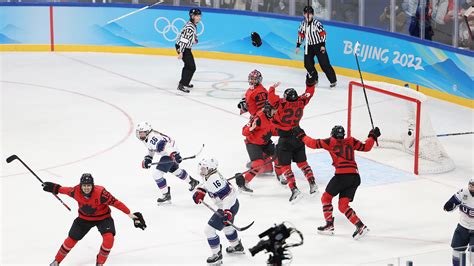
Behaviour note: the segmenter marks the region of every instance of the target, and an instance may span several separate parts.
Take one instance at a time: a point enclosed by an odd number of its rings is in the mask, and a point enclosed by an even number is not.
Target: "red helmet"
[[[262,81],[263,78],[261,73],[257,70],[253,70],[253,71],[249,73],[248,77],[248,81],[251,86],[255,86],[259,85]]]

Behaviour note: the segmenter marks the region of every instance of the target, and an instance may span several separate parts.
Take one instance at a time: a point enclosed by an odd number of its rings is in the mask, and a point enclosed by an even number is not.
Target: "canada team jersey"
[[[460,215],[460,225],[470,230],[474,230],[474,198],[470,193],[468,189],[460,189],[454,196],[455,200],[457,200],[456,204],[459,205]]]
[[[277,128],[285,131],[289,131],[294,127],[298,126],[301,119],[303,115],[305,106],[308,104],[314,93],[315,89],[315,85],[310,86],[306,86],[306,90],[304,94],[298,97],[297,101],[290,102],[285,99],[281,99],[278,95],[275,94],[275,88],[270,86],[269,93],[269,101],[272,106],[277,106],[277,111],[273,119],[274,124]]]
[[[210,197],[212,198],[219,209],[230,209],[235,203],[237,199],[237,194],[235,190],[231,184],[217,171],[216,171],[206,178],[203,178],[203,182],[200,187],[205,189]]]
[[[341,174],[358,173],[357,163],[356,163],[354,154],[354,150],[360,151],[367,152],[371,150],[374,144],[374,139],[370,137],[363,143],[356,139],[352,137],[348,137],[344,139],[340,140],[333,138],[333,137],[325,139],[313,139],[307,136],[303,137],[303,141],[308,148],[319,149],[323,149],[327,150],[330,154],[332,158],[335,169],[335,174]]]
[[[247,104],[247,108],[251,116],[255,116],[257,112],[262,109],[264,105],[268,98],[268,92],[262,84],[260,84],[255,87],[250,87],[247,91],[245,95],[245,99]]]
[[[246,137],[245,142],[246,143],[254,144],[259,145],[266,145],[271,141],[271,137],[276,134],[275,128],[272,121],[267,117],[263,111],[259,111],[250,120],[242,129],[242,135]],[[250,131],[250,128],[254,122],[256,120],[256,128],[252,131]]]
[[[128,215],[130,211],[127,206],[117,199],[107,191],[104,187],[95,185],[89,198],[86,198],[82,192],[80,185],[73,187],[59,187],[59,193],[67,195],[75,199],[78,203],[78,207],[79,218],[90,221],[95,221],[102,220],[106,218],[111,217],[111,210],[109,205],[113,206]]]
[[[168,136],[155,131],[152,131],[144,141],[142,141],[148,150],[150,152],[147,154],[153,157],[157,153],[160,157],[163,156],[171,154],[173,152],[177,151],[177,148],[175,146],[175,142],[169,137]]]

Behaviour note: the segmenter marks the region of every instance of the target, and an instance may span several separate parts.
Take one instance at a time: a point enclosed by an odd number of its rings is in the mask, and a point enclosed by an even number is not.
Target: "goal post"
[[[348,86],[347,136],[351,136],[355,129],[361,129],[358,124],[364,124],[368,115],[364,106],[365,102],[358,98],[362,98],[360,93],[364,87],[370,95],[370,101],[373,117],[374,115],[374,126],[379,126],[383,134],[379,140],[380,148],[389,148],[403,151],[404,152],[413,155],[413,173],[417,175],[421,174],[440,173],[449,171],[454,169],[454,164],[445,151],[438,139],[435,132],[432,127],[431,122],[426,104],[427,98],[425,95],[412,89],[401,86],[380,82],[366,82],[364,85],[355,81],[351,81]],[[408,166],[409,161],[406,161],[403,167]],[[405,160],[410,160],[410,157],[404,156]]]

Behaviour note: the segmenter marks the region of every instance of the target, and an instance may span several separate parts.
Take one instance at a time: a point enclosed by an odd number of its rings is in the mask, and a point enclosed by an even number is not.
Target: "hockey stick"
[[[244,227],[238,227],[234,225],[234,224],[229,221],[226,222],[235,229],[240,232],[240,231],[244,231],[251,227],[254,223],[254,221],[253,221],[248,225]],[[213,208],[210,205],[203,201],[200,202],[215,214],[221,216],[222,218],[222,215]]]
[[[147,9],[159,4],[163,3],[164,1],[165,0],[161,0],[151,5],[149,5],[139,9],[126,14],[119,17],[111,20],[106,23],[107,24],[109,24],[117,21],[132,15],[140,12]]]
[[[246,174],[252,170],[257,169],[259,169],[274,162],[276,160],[276,156],[273,156],[271,161],[269,161],[255,168],[251,168],[239,174],[244,175]],[[230,181],[236,178],[236,175],[234,175],[234,176],[227,179],[227,181]],[[263,159],[265,160],[267,158],[269,158],[267,157],[265,158]]]
[[[453,133],[439,134],[435,136],[437,137],[441,137],[454,136],[465,135],[474,134],[474,132],[462,132],[458,133]]]
[[[355,46],[354,47],[354,55],[356,60],[357,66],[361,81],[363,89],[365,99],[369,115],[371,123],[372,129],[374,129],[374,125],[372,116],[369,104],[367,95],[363,78],[361,71],[357,53],[358,48],[360,45],[361,44],[357,41]],[[378,142],[376,139],[376,141],[378,147]]]
[[[183,162],[185,160],[193,159],[197,157],[202,151],[205,146],[205,144],[202,144],[202,146],[198,152],[194,155],[182,158]],[[169,162],[156,162],[154,163],[149,164],[151,165],[156,165],[168,163]]]
[[[27,165],[16,155],[10,155],[6,160],[7,163],[10,163],[15,160],[18,160],[24,165],[22,166],[26,167],[43,185],[44,183],[34,171]],[[64,206],[70,211],[71,211],[70,207],[63,202],[58,196],[59,195],[53,194],[62,204]]]

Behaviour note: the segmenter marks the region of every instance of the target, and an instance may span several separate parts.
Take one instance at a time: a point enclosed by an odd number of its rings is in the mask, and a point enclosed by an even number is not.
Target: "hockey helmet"
[[[261,72],[255,69],[256,70],[251,71],[248,76],[248,81],[249,85],[253,86],[257,86],[258,85],[262,82],[263,78]]]
[[[216,171],[218,166],[218,161],[214,158],[204,158],[199,162],[198,167],[198,171],[200,172],[201,176],[206,176],[210,174],[213,170]]]
[[[273,117],[276,111],[276,107],[275,109],[268,101],[266,101],[262,109],[262,110],[267,117],[269,118]]]
[[[203,14],[202,13],[200,9],[196,8],[193,8],[189,10],[189,16],[191,21],[193,20],[194,16],[199,15]]]
[[[91,192],[92,193],[94,186],[94,180],[91,174],[89,173],[83,173],[80,179],[81,192],[86,196],[90,196]],[[88,188],[83,187],[83,185],[91,185],[90,191]]]
[[[304,15],[305,14],[310,13],[310,14],[314,14],[314,10],[312,6],[305,6],[303,10]]]
[[[331,137],[334,137],[336,139],[344,139],[345,134],[345,130],[344,127],[340,125],[337,125],[333,127],[331,131]]]
[[[287,101],[292,102],[296,101],[298,99],[298,95],[295,89],[293,88],[287,88],[284,92],[284,97]]]
[[[144,141],[152,131],[152,127],[151,124],[145,121],[138,123],[136,129],[136,136],[139,140]]]

